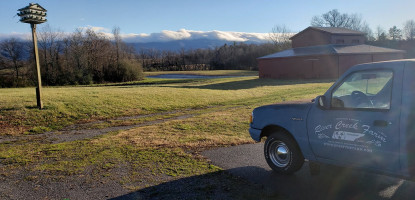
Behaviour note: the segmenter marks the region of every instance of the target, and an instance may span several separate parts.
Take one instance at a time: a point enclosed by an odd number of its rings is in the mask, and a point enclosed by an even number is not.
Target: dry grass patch
[[[253,142],[252,141],[247,131],[249,127],[248,121],[250,112],[252,108],[248,107],[239,107],[224,111],[220,111],[203,114],[187,119],[170,121],[165,123],[137,128],[122,132],[107,139],[119,141],[120,143],[131,144],[138,148],[146,148],[150,147],[155,148],[178,148],[189,149],[199,151],[208,148],[216,146],[234,145]]]

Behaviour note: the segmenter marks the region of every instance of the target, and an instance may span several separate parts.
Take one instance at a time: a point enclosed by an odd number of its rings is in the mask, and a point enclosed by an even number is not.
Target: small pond
[[[162,74],[160,75],[147,76],[147,78],[156,78],[173,79],[206,79],[223,78],[242,77],[245,77],[243,76],[220,76],[204,75],[200,75],[182,74]]]

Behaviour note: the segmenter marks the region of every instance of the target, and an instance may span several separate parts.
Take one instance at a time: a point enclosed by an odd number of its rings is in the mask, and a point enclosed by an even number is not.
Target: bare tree
[[[86,29],[85,34],[85,40],[84,47],[86,51],[86,60],[88,71],[92,74],[94,82],[103,82],[105,79],[105,74],[113,69],[109,69],[110,66],[113,66],[117,63],[114,63],[114,59],[111,55],[113,51],[112,50],[113,47],[110,40],[106,38],[104,34],[98,33],[91,29]],[[115,79],[119,79],[119,75],[118,71],[119,69],[117,68]],[[115,80],[113,81],[119,81]]]
[[[4,59],[7,64],[7,62],[11,63],[11,67],[10,68],[14,70],[15,78],[15,85],[18,86],[19,75],[19,71],[22,66],[22,61],[24,53],[24,46],[22,42],[20,42],[15,38],[9,38],[11,39],[7,39],[0,43],[0,52]]]
[[[376,34],[375,39],[378,41],[385,41],[389,38],[387,38],[387,34],[385,30],[386,29],[381,28],[383,27],[377,26],[376,30]]]
[[[395,41],[396,40],[400,40],[402,37],[402,31],[395,26],[394,26],[390,28],[389,31],[389,35],[391,39]]]
[[[2,71],[1,70],[7,69],[6,62],[6,60],[4,56],[0,53],[0,70],[1,72],[3,73],[0,73],[0,77],[2,75],[8,75],[7,72],[3,71]]]
[[[117,65],[118,65],[120,58],[120,48],[122,40],[121,39],[120,33],[120,29],[117,25],[116,27],[114,27],[112,31],[114,39],[115,48],[116,52],[116,59]]]
[[[68,63],[71,63],[76,66],[73,67],[78,70],[82,70],[84,68],[83,57],[85,57],[85,50],[84,45],[83,45],[85,40],[83,36],[83,29],[79,28],[75,30],[75,32],[70,35],[67,42],[68,46],[67,45],[68,50],[67,51],[69,56],[68,59]]]
[[[63,47],[61,42],[64,38],[63,35],[64,35],[62,31],[53,29],[48,25],[44,26],[38,34],[40,51],[39,51],[41,59],[42,67],[44,70],[44,75],[45,79],[44,82],[48,84],[55,84],[58,78],[58,73],[62,70],[58,69],[60,68],[59,58],[60,60],[60,54]]]
[[[268,36],[277,49],[277,51],[280,51],[291,48],[291,42],[290,37],[294,35],[285,25],[275,25],[272,29]]]
[[[139,58],[140,58],[142,62],[142,66],[143,68],[147,68],[146,62],[148,59],[147,53],[146,49],[142,48],[140,48],[139,53]]]
[[[180,49],[180,53],[181,65],[180,63],[181,67],[181,70],[185,70],[186,64],[185,57],[186,53],[184,48],[182,48]]]
[[[365,33],[365,36],[368,41],[373,41],[377,38],[375,38],[372,30],[369,26],[368,23],[364,22],[363,24],[362,22],[362,25],[360,29],[361,32]]]
[[[404,35],[407,40],[414,40],[415,38],[415,21],[413,20],[409,20],[405,22],[403,30]]]
[[[355,30],[360,30],[362,26],[362,19],[360,15],[356,14],[351,14],[341,13],[336,9],[334,9],[330,11],[321,15],[322,16],[314,16],[311,21],[311,25],[313,26],[322,27],[340,27],[347,28]]]

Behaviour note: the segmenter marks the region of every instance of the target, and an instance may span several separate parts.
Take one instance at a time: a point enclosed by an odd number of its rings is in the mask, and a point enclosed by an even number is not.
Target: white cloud
[[[102,27],[99,27],[88,25],[84,27],[78,27],[81,29],[90,29],[96,32],[105,33],[110,33],[110,30],[106,28]]]
[[[197,31],[191,30],[181,29],[177,31],[164,30],[158,33],[144,34],[122,34],[123,39],[127,42],[142,42],[140,43],[151,42],[169,41],[180,40],[205,39],[217,39],[229,41],[242,42],[250,41],[259,42],[264,42],[268,41],[268,33],[247,33],[241,32],[219,31],[215,30],[211,31]]]
[[[154,42],[162,42],[178,40],[210,39],[215,40],[220,40],[240,42],[268,42],[268,33],[248,33],[242,32],[220,31],[216,30],[208,31],[200,31],[181,29],[177,31],[165,30],[160,32],[148,34],[144,33],[136,34],[138,33],[133,33],[121,34],[122,39],[126,42],[135,42],[139,43]],[[21,33],[1,34],[0,32],[0,40],[7,38],[14,37],[21,39],[27,40],[31,40],[31,33]],[[104,35],[109,38],[113,37],[110,29],[102,27],[87,26],[78,28],[85,29],[91,29]]]

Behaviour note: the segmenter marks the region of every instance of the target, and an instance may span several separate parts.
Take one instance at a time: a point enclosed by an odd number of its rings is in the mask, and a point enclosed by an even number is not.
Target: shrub
[[[118,80],[119,80],[123,82],[130,81],[142,80],[144,76],[143,73],[143,69],[141,63],[135,60],[131,59],[124,59],[119,62],[118,71],[119,69],[118,77],[119,75]]]

